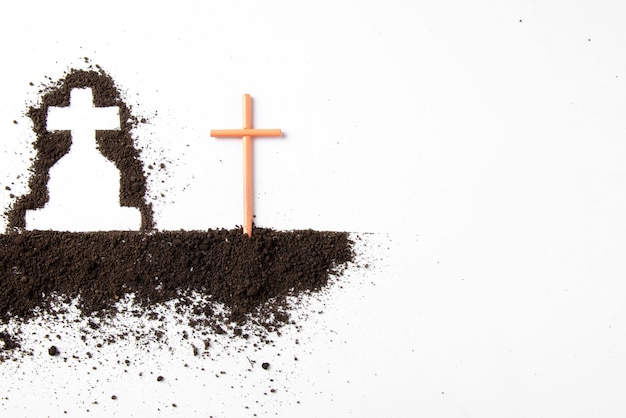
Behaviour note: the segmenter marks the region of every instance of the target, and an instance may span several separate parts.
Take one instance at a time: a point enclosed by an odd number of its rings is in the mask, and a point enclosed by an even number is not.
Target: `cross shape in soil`
[[[97,130],[120,130],[119,108],[115,106],[105,107],[94,107],[92,88],[75,88],[70,91],[70,107],[49,107],[46,127],[48,131],[70,131],[72,142],[69,152],[58,161],[50,170],[50,178],[48,183],[49,199],[45,208],[27,211],[26,216],[26,225],[28,229],[46,229],[72,231],[124,230],[141,228],[141,215],[137,208],[119,207],[119,172],[113,163],[105,158],[99,151],[96,136]]]

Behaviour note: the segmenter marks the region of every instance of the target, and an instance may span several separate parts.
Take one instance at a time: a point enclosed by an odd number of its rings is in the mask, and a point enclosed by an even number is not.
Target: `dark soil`
[[[80,297],[78,306],[84,314],[112,313],[116,302],[127,294],[135,294],[135,302],[143,306],[151,306],[178,298],[190,297],[192,290],[211,296],[212,301],[224,304],[230,310],[229,319],[233,321],[243,321],[246,315],[270,300],[309,291],[319,290],[327,284],[330,275],[352,258],[351,244],[346,233],[322,232],[309,230],[283,232],[255,227],[251,239],[238,228],[229,230],[154,232],[150,234],[139,232],[109,232],[79,233],[44,231],[25,231],[0,236],[0,320],[7,320],[13,317],[29,317],[37,307],[49,308],[49,295],[63,295],[71,299]]]
[[[87,317],[110,318],[116,314],[116,303],[127,296],[134,295],[133,304],[146,311],[171,300],[180,311],[193,307],[191,326],[211,326],[216,334],[224,334],[226,324],[252,322],[272,332],[290,321],[286,300],[291,294],[296,296],[325,288],[333,275],[339,275],[353,258],[352,242],[348,233],[305,230],[283,231],[254,227],[251,238],[243,234],[241,228],[199,231],[155,231],[151,206],[146,201],[146,181],[140,156],[141,151],[134,146],[132,127],[138,122],[122,99],[118,89],[110,76],[96,66],[89,70],[72,70],[64,77],[42,91],[41,105],[29,108],[28,115],[32,120],[37,138],[33,145],[38,152],[31,168],[30,194],[18,197],[8,213],[8,232],[0,237],[0,326],[13,320],[24,321],[42,312],[54,313],[53,304],[60,298],[66,302],[77,301],[81,314]],[[99,131],[96,136],[100,151],[120,169],[120,205],[140,208],[142,215],[142,230],[133,232],[103,232],[81,233],[25,230],[24,212],[45,206],[48,196],[48,171],[69,149],[72,140],[69,132],[47,132],[46,117],[49,106],[69,106],[70,89],[92,87],[95,106],[120,106],[121,131]],[[0,353],[19,348],[19,333],[0,332]],[[233,336],[248,337],[236,325]],[[214,310],[217,304],[226,308],[218,314]],[[52,346],[50,356],[58,355],[57,348]],[[197,303],[200,294],[205,302]]]
[[[5,350],[12,350],[18,348],[20,348],[20,344],[8,333],[4,332],[0,332],[0,342],[3,344],[0,344],[0,351]]]

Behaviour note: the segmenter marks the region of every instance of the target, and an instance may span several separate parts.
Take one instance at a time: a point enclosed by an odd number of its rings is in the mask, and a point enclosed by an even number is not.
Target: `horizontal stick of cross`
[[[281,129],[256,129],[252,128],[252,101],[249,94],[243,94],[243,129],[215,130],[211,130],[210,135],[217,138],[242,138],[243,142],[243,174],[244,216],[243,233],[251,237],[252,233],[253,203],[253,166],[252,137],[279,137],[283,135]]]

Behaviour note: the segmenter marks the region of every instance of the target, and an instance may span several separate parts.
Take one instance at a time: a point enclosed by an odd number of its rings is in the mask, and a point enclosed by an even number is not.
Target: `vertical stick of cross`
[[[283,132],[279,129],[252,129],[252,101],[249,94],[243,94],[243,129],[215,130],[211,130],[210,135],[217,138],[242,138],[243,142],[243,171],[244,215],[243,233],[251,237],[252,233],[253,203],[253,164],[252,137],[280,137]]]

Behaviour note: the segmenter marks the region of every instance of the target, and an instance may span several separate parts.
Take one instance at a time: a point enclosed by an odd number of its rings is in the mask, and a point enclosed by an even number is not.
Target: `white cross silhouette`
[[[141,225],[141,214],[137,208],[121,207],[119,203],[119,172],[113,163],[107,159],[99,152],[96,141],[96,130],[120,130],[119,107],[94,107],[92,88],[70,90],[70,107],[49,107],[47,118],[47,131],[70,130],[72,142],[69,152],[58,161],[50,170],[50,177],[48,182],[49,200],[44,208],[26,211],[26,229],[33,230],[91,231],[110,230],[139,230]]]

